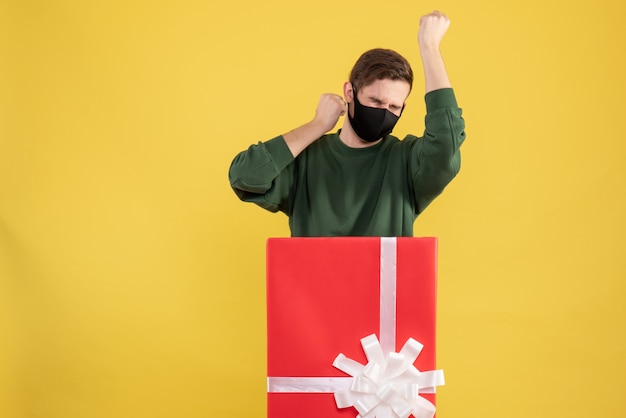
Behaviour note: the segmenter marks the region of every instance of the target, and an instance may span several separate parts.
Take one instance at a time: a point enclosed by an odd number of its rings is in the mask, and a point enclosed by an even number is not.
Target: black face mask
[[[354,90],[354,117],[348,111],[348,117],[351,125],[356,134],[365,142],[374,142],[390,133],[398,121],[399,117],[386,109],[370,107],[362,105],[358,100],[356,90]]]

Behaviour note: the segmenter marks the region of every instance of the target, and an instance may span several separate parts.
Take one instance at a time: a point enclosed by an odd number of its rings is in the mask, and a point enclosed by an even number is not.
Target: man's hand
[[[320,98],[316,111],[313,123],[318,124],[325,134],[334,127],[340,116],[343,116],[346,112],[347,106],[342,97],[336,94],[323,94]]]
[[[440,45],[443,37],[450,25],[450,21],[448,17],[439,11],[435,11],[421,17],[418,35],[418,40],[424,71],[426,93],[434,90],[452,87],[448,77],[440,50]]]
[[[335,126],[340,116],[344,115],[347,110],[347,106],[342,97],[336,94],[323,94],[320,98],[315,114],[314,119],[310,122],[283,135],[285,141],[293,156],[295,157],[301,153],[305,148],[325,134]]]
[[[438,11],[435,11],[421,17],[419,26],[418,41],[421,49],[428,48],[439,49],[440,44],[443,37],[450,25],[450,20],[446,15]]]

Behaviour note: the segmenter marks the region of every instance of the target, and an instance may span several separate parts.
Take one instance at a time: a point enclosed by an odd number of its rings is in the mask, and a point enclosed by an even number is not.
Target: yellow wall
[[[291,0],[246,1],[2,1],[0,11],[0,416],[9,418],[160,417],[263,417],[265,412],[264,243],[267,237],[288,235],[287,218],[239,202],[229,188],[226,171],[235,152],[310,120],[321,92],[339,92],[352,64],[363,50],[379,46],[397,49],[413,62],[418,83],[395,133],[420,133],[423,128],[421,69],[416,44],[418,16],[437,8],[449,13],[453,23],[442,47],[468,126],[461,174],[416,223],[415,235],[440,237],[439,366],[445,370],[448,384],[439,391],[439,417],[623,417],[626,412],[626,279],[625,234],[626,144],[623,123],[626,65],[624,4],[616,1],[424,1],[320,0],[304,3]]]

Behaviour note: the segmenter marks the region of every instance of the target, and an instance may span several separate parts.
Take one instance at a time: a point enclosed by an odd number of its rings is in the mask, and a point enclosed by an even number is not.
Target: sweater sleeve
[[[421,213],[445,188],[460,170],[460,147],[465,139],[465,123],[462,117],[462,110],[458,107],[454,93],[451,88],[445,88],[427,93],[425,97],[427,113],[425,119],[425,131],[422,138],[414,138],[409,157],[409,164],[413,187],[415,201],[416,213]]]
[[[293,181],[293,164],[294,158],[281,135],[268,141],[252,145],[246,150],[238,154],[232,162],[229,171],[229,178],[231,186],[238,197],[243,201],[252,202],[270,211],[275,212],[279,210],[288,212],[288,201]]]

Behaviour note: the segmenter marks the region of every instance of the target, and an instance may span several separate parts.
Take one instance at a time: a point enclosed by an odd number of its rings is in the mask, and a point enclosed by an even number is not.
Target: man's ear
[[[344,99],[347,103],[351,103],[353,100],[353,96],[354,92],[352,84],[348,81],[344,83],[343,89]]]

